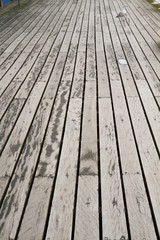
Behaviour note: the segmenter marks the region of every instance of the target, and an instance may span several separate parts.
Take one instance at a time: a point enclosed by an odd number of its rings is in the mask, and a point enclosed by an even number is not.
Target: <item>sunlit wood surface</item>
[[[160,234],[160,57],[160,10],[145,0],[42,0],[29,0],[22,3],[21,9],[15,3],[11,4],[0,10],[0,146],[0,240],[6,240],[123,240],[160,240]],[[123,5],[126,5],[127,16],[123,19],[116,18]]]

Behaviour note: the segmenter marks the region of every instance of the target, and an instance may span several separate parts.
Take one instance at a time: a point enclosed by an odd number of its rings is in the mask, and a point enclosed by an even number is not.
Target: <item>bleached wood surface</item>
[[[127,21],[116,18],[123,5],[126,4],[124,0],[52,0],[40,1],[35,0],[22,3],[22,8],[10,5],[0,10],[0,189],[0,239],[5,240],[12,239],[25,240],[128,240],[160,240],[160,235],[160,57],[160,13],[155,7],[145,0],[127,1]]]

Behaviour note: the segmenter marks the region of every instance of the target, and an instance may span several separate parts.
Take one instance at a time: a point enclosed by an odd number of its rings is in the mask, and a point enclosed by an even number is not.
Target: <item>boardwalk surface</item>
[[[43,239],[52,240],[160,240],[160,80],[160,11],[145,0],[126,1],[122,0],[34,0],[23,3],[21,8],[8,6],[10,10],[0,11],[0,155],[0,240],[39,240]],[[116,18],[122,7],[127,2],[127,19],[120,19]]]

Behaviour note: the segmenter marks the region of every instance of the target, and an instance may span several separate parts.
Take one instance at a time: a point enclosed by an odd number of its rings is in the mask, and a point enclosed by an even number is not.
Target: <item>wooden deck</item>
[[[50,240],[160,240],[160,60],[160,11],[145,0],[41,0],[24,1],[21,10],[13,4],[0,11],[0,124],[0,240],[39,240],[43,239]],[[127,4],[128,22],[116,18],[123,4]]]

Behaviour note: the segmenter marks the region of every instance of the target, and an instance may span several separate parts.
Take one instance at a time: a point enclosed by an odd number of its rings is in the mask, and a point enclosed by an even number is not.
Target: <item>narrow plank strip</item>
[[[99,238],[99,226],[98,205],[98,178],[97,176],[93,176],[89,175],[91,176],[81,176],[79,180],[78,189],[78,200],[77,204],[76,223],[75,235],[74,239],[77,240],[81,240],[86,239],[91,240],[89,239],[94,239],[98,240]]]
[[[116,143],[115,130],[113,120],[113,114],[111,104],[111,100],[107,98],[103,99],[99,99],[99,109],[100,143],[100,154],[101,176],[101,181],[102,203],[102,212],[103,234],[103,238],[114,239],[122,239],[120,238],[128,239],[128,232],[126,224],[125,213],[125,208],[123,200],[121,183],[119,165]]]
[[[97,151],[98,153],[97,146],[97,122],[96,99],[96,81],[86,81],[85,88],[84,104],[83,117],[82,131],[81,148],[80,165],[78,186],[77,205],[76,211],[75,234],[75,239],[99,239],[99,215],[98,192],[98,156]]]
[[[98,160],[97,151],[98,153],[97,144],[97,121],[96,100],[96,82],[88,81],[86,81],[85,88],[84,104],[83,117],[82,131],[81,148],[80,169],[80,173],[79,171],[80,176],[83,175],[98,175]]]

